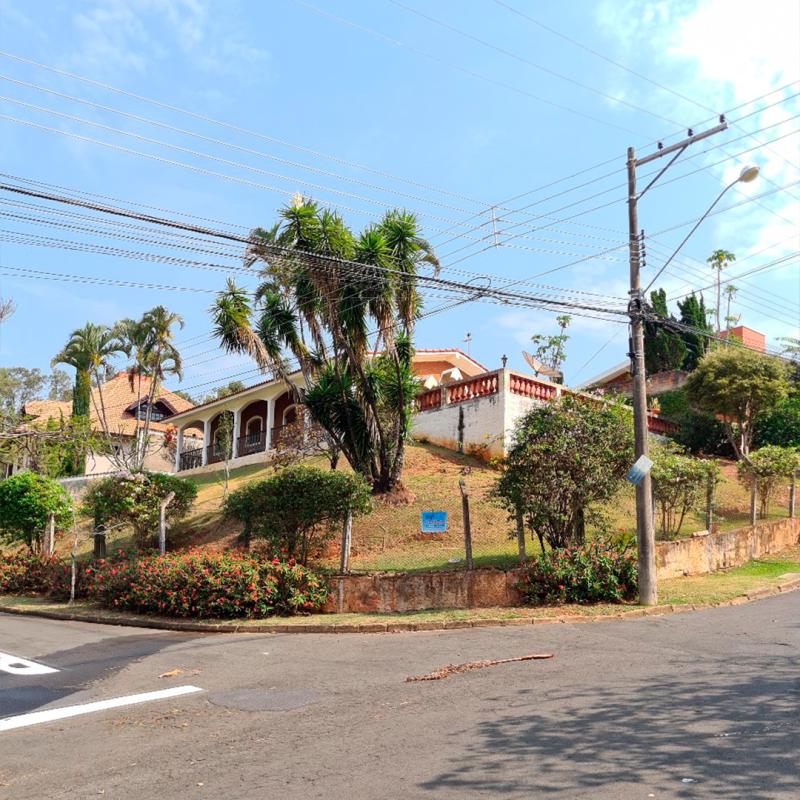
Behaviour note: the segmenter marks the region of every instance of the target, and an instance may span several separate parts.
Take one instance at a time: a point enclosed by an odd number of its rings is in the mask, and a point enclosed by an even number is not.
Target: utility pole
[[[627,151],[629,252],[630,288],[629,292],[630,340],[635,456],[636,460],[648,454],[648,428],[646,374],[644,352],[644,324],[646,304],[640,281],[640,239],[638,217],[638,202],[690,144],[727,129],[724,117],[720,117],[720,125],[696,135],[690,128],[688,138],[665,148],[660,143],[657,151],[641,159],[636,158],[634,148],[630,146]],[[655,605],[657,601],[657,586],[655,560],[655,537],[651,477],[648,471],[636,487],[637,541],[639,600],[642,605]],[[642,192],[637,194],[636,168],[669,153],[676,153],[662,170],[658,172]]]

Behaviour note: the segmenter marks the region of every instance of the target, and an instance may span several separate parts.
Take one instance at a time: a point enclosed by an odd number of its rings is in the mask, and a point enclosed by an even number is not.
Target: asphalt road
[[[12,798],[233,798],[347,798],[590,798],[600,800],[639,798],[800,798],[800,591],[748,605],[631,621],[584,625],[553,625],[374,635],[193,635],[50,621],[0,615],[0,651],[59,670],[35,676],[0,671],[0,719],[191,684],[203,691],[0,731],[0,795]],[[433,681],[407,683],[404,679],[453,663],[518,656],[553,651],[553,660],[512,663]]]

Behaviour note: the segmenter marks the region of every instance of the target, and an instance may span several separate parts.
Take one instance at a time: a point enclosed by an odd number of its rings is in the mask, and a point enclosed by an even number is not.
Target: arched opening
[[[234,416],[232,411],[223,411],[211,420],[210,427],[210,442],[207,463],[214,463],[232,458],[234,451]]]
[[[179,431],[179,441],[175,446],[179,447],[178,470],[181,471],[201,467],[203,460],[203,449],[204,421],[196,420],[185,424]]]
[[[241,429],[237,449],[237,455],[242,456],[257,452],[262,452],[266,446],[266,437],[268,406],[267,401],[258,400],[251,403],[241,411]]]

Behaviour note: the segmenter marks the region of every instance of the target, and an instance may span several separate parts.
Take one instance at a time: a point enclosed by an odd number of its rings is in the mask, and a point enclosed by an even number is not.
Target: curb
[[[552,617],[487,618],[474,620],[451,620],[439,622],[383,622],[352,624],[303,624],[283,625],[279,624],[245,625],[230,623],[202,624],[180,620],[165,620],[149,617],[127,617],[111,620],[101,614],[0,606],[0,613],[65,621],[73,621],[116,626],[150,628],[164,630],[207,633],[331,634],[358,633],[392,633],[488,627],[502,627],[551,624],[586,624],[665,615],[706,609],[736,606],[800,589],[800,577],[716,603],[676,605],[663,605],[633,609],[615,614],[588,616],[571,614]]]

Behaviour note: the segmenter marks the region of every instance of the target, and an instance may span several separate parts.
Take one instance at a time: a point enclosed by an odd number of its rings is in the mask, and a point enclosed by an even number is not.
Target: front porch
[[[234,467],[258,461],[260,456],[265,458],[279,446],[286,432],[304,420],[302,411],[284,384],[269,382],[199,406],[169,419],[176,429],[175,471],[179,473],[195,470],[228,461]]]

